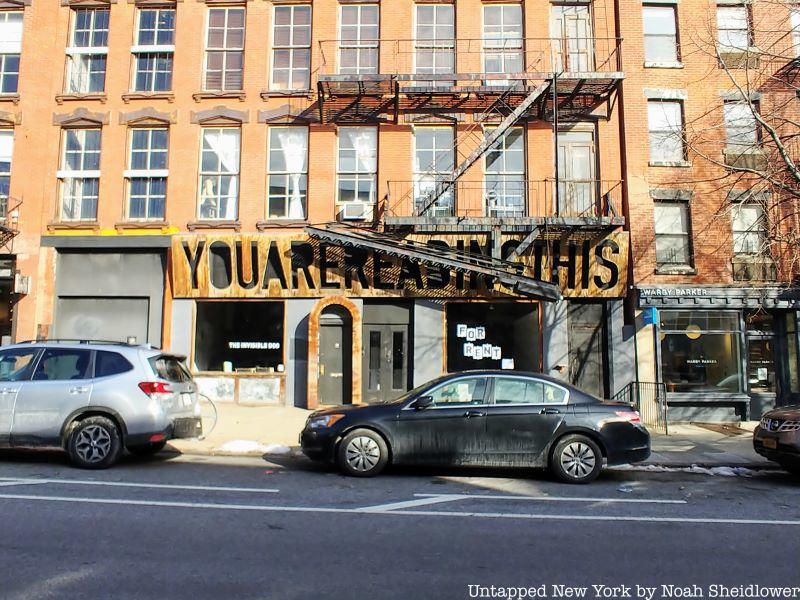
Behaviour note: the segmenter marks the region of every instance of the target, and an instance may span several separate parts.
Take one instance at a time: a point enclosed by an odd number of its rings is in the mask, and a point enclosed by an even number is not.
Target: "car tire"
[[[115,423],[107,417],[93,416],[77,422],[72,426],[67,443],[67,450],[73,464],[81,468],[90,469],[103,469],[111,466],[118,461],[122,448],[122,442],[119,429]]]
[[[128,447],[128,451],[132,454],[139,457],[149,457],[156,454],[165,448],[167,441],[162,439],[162,441],[140,445],[137,445]]]
[[[549,467],[552,472],[561,482],[576,484],[586,484],[596,479],[602,468],[602,452],[596,443],[586,436],[576,434],[572,434],[559,439],[550,456]]]
[[[388,463],[389,455],[388,447],[382,436],[370,429],[356,429],[344,436],[337,449],[336,461],[339,469],[347,475],[359,477],[371,477],[380,473]]]

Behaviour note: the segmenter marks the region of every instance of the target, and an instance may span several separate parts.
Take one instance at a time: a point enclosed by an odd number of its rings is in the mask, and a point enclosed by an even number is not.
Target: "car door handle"
[[[17,392],[18,390],[14,388],[0,388],[0,394],[12,394]]]
[[[486,413],[482,411],[474,410],[469,410],[465,412],[463,416],[468,419],[478,417],[482,417],[486,416]]]
[[[541,410],[539,414],[551,414],[549,415],[555,414],[559,414],[562,412],[558,409],[554,408],[545,408]]]
[[[89,388],[85,386],[77,386],[69,388],[69,392],[70,394],[74,394],[85,393],[89,391]]]

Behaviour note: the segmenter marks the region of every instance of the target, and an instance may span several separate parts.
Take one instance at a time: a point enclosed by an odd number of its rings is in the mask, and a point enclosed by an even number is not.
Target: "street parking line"
[[[425,498],[419,498],[415,500],[404,501],[373,506],[356,509],[361,512],[385,512],[398,509],[410,508],[418,506],[422,506],[446,502],[451,502],[469,498],[470,496],[466,495],[448,494],[424,494]],[[415,496],[423,496],[422,494],[415,494]]]
[[[0,494],[0,500],[17,500],[130,506],[201,509],[227,511],[275,512],[300,513],[333,513],[346,514],[421,517],[450,517],[462,519],[511,519],[545,521],[629,522],[659,524],[666,523],[683,524],[755,525],[778,526],[800,526],[800,520],[670,517],[619,515],[579,515],[458,511],[368,510],[352,508],[228,504],[104,498],[45,496],[15,494]]]
[[[6,478],[0,477],[0,486],[5,485],[3,482],[8,481],[10,485],[47,483],[52,484],[77,485],[142,488],[199,491],[239,492],[243,493],[279,493],[279,489],[263,488],[251,488],[216,486],[201,486],[166,484],[137,483],[127,482],[114,482],[68,479],[22,479]]]
[[[453,496],[453,500],[470,499],[495,500],[545,501],[562,502],[615,503],[662,504],[688,504],[685,500],[648,499],[632,498],[600,498],[578,497],[536,496],[487,495],[483,494],[450,495],[446,494],[426,494],[420,493],[413,496],[422,498],[429,497],[444,498],[448,496]],[[444,502],[449,500],[438,500]]]
[[[45,483],[46,482],[41,482],[37,480],[36,481],[28,480],[14,480],[12,481],[0,481],[0,487],[6,487],[22,485],[33,485],[41,483]]]

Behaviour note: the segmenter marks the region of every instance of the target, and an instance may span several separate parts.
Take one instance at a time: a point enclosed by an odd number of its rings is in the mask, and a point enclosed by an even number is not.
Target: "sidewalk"
[[[202,440],[171,440],[169,445],[184,454],[254,456],[262,456],[266,454],[297,454],[299,433],[311,411],[298,408],[281,406],[251,407],[228,403],[218,403],[218,419],[215,428]],[[668,436],[651,431],[652,439],[652,455],[644,464],[672,467],[688,467],[695,465],[702,467],[727,466],[731,467],[762,468],[773,466],[770,462],[756,454],[752,447],[752,431],[756,422],[740,423],[738,427],[711,425],[685,424],[670,424]],[[204,418],[206,432],[213,421]]]

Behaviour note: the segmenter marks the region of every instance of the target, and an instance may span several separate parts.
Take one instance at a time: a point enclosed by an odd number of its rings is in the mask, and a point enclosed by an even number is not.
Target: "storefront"
[[[526,294],[519,293],[519,282],[439,262],[412,259],[401,250],[337,244],[301,234],[265,234],[173,236],[170,254],[171,289],[170,342],[172,350],[186,353],[202,391],[215,400],[314,407],[320,404],[375,402],[391,399],[414,386],[446,372],[485,368],[543,371],[567,378],[570,357],[586,344],[569,344],[570,318],[577,323],[573,306],[598,306],[603,317],[615,311],[605,309],[607,304],[620,305],[626,288],[627,233],[615,233],[590,242],[558,240],[553,252],[553,242],[534,244],[516,260],[520,267],[512,272],[531,275]],[[484,261],[492,245],[487,235],[415,237],[414,242],[445,254],[448,248],[469,249]],[[565,298],[554,302],[535,291],[539,280]],[[519,241],[511,236],[502,240],[506,257]],[[606,355],[612,343],[602,340],[597,345]],[[614,329],[603,326],[604,335]]]
[[[666,385],[671,420],[711,420],[758,419],[762,413],[774,406],[796,402],[798,397],[798,358],[797,311],[800,306],[800,295],[796,290],[706,287],[667,288],[639,287],[640,307],[657,310],[656,348],[657,376]]]

